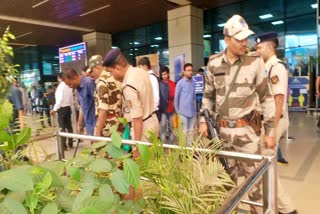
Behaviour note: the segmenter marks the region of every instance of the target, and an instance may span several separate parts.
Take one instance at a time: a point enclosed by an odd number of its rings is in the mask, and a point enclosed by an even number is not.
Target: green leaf
[[[127,119],[123,117],[119,117],[118,120],[119,122],[125,125],[126,123],[127,125]]]
[[[18,146],[22,144],[27,143],[31,137],[31,128],[27,127],[23,129],[18,135],[16,141],[16,146]]]
[[[52,177],[50,173],[51,172],[47,172],[43,178],[41,183],[38,184],[38,186],[39,186],[41,190],[40,192],[43,192],[47,190],[51,186],[52,182]]]
[[[25,200],[26,196],[26,192],[9,192],[6,197],[10,198],[21,203]]]
[[[56,196],[55,201],[57,205],[58,203],[59,207],[61,207],[68,212],[70,212],[72,211],[72,207],[75,199],[75,196],[71,195],[71,192],[69,190],[65,189],[58,189],[56,192]]]
[[[5,99],[3,103],[0,106],[0,119],[1,117],[0,124],[0,129],[1,129],[5,128],[9,126],[9,123],[13,113],[13,108],[12,104],[7,100],[9,99]]]
[[[56,204],[54,203],[50,203],[46,205],[43,209],[41,213],[42,214],[57,214],[58,212],[58,208]]]
[[[146,165],[148,165],[148,163],[150,159],[151,155],[150,148],[146,145],[138,144],[138,149],[143,160]]]
[[[124,160],[124,174],[127,179],[131,185],[135,188],[138,188],[140,184],[140,172],[139,168],[135,162],[131,159],[128,159]]]
[[[112,144],[108,144],[106,147],[108,153],[112,158],[117,160],[122,158],[124,154],[124,153],[121,149],[117,147]]]
[[[6,198],[3,203],[4,206],[8,209],[10,213],[15,214],[27,214],[27,212],[23,205],[20,203],[10,198]]]
[[[106,141],[102,141],[100,142],[96,142],[92,144],[94,145],[90,146],[94,149],[100,148],[105,146],[107,143]]]
[[[75,180],[78,181],[80,181],[81,175],[81,170],[79,168],[75,167],[71,167],[69,170],[70,177]]]
[[[113,185],[118,192],[122,194],[126,194],[129,193],[129,184],[122,170],[117,169],[116,171],[112,173],[112,175],[111,180]]]
[[[88,207],[86,208],[79,213],[82,214],[101,214],[104,213],[100,211],[96,208],[92,207]]]
[[[82,204],[82,210],[86,208],[94,208],[101,212],[102,213],[104,213],[109,210],[113,207],[113,201],[112,201],[107,198],[106,199],[101,197],[96,196],[92,196]]]
[[[122,144],[122,140],[121,135],[117,132],[112,132],[111,136],[112,142],[112,144],[119,148],[120,148]]]
[[[0,173],[0,187],[4,187],[12,191],[24,191],[33,190],[33,186],[34,184],[31,176],[24,171],[17,168],[18,169],[13,169],[6,171]]]
[[[94,187],[92,186],[86,186],[77,196],[74,202],[72,210],[74,212],[79,212],[83,203],[88,199],[90,198],[93,193],[94,189]]]
[[[61,161],[48,161],[50,162],[45,162],[40,164],[41,167],[45,169],[47,169],[53,172],[57,175],[60,176],[64,174],[65,172],[65,163]]]
[[[0,130],[0,142],[9,142],[11,139],[10,135],[6,132],[4,130]]]
[[[93,161],[90,165],[90,169],[95,172],[97,173],[104,172],[110,172],[112,168],[112,166],[108,160],[104,159],[97,159]]]
[[[105,200],[107,202],[105,203],[109,203],[113,204],[114,196],[113,192],[111,188],[108,184],[103,184],[99,189],[99,196]]]
[[[9,33],[7,34],[10,39],[15,40],[15,36],[13,34]]]

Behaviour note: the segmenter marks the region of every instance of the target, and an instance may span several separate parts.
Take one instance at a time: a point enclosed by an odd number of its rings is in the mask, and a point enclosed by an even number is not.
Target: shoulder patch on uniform
[[[277,84],[279,81],[279,79],[277,75],[273,76],[271,79],[271,83],[273,84]]]

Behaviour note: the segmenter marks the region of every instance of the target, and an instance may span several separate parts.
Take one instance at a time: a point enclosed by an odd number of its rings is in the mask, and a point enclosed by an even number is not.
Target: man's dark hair
[[[279,45],[279,41],[276,37],[276,39],[273,39],[269,41],[273,43],[273,48],[276,49],[277,49]]]
[[[204,72],[204,69],[203,68],[199,68],[198,72]]]
[[[73,79],[77,76],[79,76],[79,75],[75,70],[71,68],[68,68],[64,70],[63,73],[62,78],[63,80],[67,79],[71,80],[69,79]]]
[[[184,66],[184,70],[185,72],[186,68],[190,66],[192,67],[194,66],[190,63],[185,63]]]
[[[62,77],[63,73],[58,73],[57,78],[61,78],[62,80]]]
[[[161,73],[165,72],[169,73],[169,68],[166,66],[165,66],[161,69],[160,73],[163,74]]]
[[[151,70],[151,65],[150,61],[148,57],[144,57],[142,58],[138,61],[138,65],[146,65],[149,70]]]

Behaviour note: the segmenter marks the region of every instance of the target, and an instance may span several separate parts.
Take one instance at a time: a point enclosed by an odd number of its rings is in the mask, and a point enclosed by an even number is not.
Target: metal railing
[[[249,161],[254,162],[259,162],[253,173],[246,177],[243,183],[232,191],[230,196],[220,208],[216,214],[228,214],[238,207],[237,206],[240,202],[246,204],[253,206],[262,207],[264,214],[278,214],[277,195],[277,185],[276,162],[276,157],[274,156],[270,157],[252,154],[248,154],[236,152],[220,151],[216,156],[221,156],[233,159]],[[62,132],[57,132],[56,135],[57,158],[61,160],[65,158],[63,148],[61,144],[60,137],[69,137],[74,139],[94,141],[105,141],[110,142],[112,138],[92,136]],[[263,192],[263,203],[259,203],[251,201],[243,200],[242,199],[248,192],[252,188],[255,183],[260,181],[262,178]],[[122,139],[122,144],[133,145],[140,144],[150,146],[154,145],[150,143],[142,141],[137,141]],[[193,150],[203,152],[211,153],[214,151],[207,149],[199,148],[195,149],[190,147],[186,147],[182,149]],[[164,148],[173,149],[181,149],[181,146],[164,144],[163,145]]]

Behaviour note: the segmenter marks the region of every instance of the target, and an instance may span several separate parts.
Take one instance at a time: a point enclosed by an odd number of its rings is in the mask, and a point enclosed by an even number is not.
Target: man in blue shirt
[[[192,77],[193,71],[193,65],[190,63],[186,63],[184,66],[184,77],[177,83],[175,92],[174,105],[176,112],[179,114],[181,121],[183,131],[187,134],[187,145],[191,147],[192,139],[192,134],[194,126],[196,110],[195,109],[195,102],[196,98],[195,93],[195,83]]]
[[[67,69],[63,71],[63,80],[70,88],[77,89],[80,106],[79,118],[78,123],[78,131],[81,132],[83,126],[83,122],[84,122],[86,129],[87,135],[93,135],[94,133],[94,129],[96,124],[95,107],[94,101],[95,81],[90,77],[78,74],[74,69]]]

